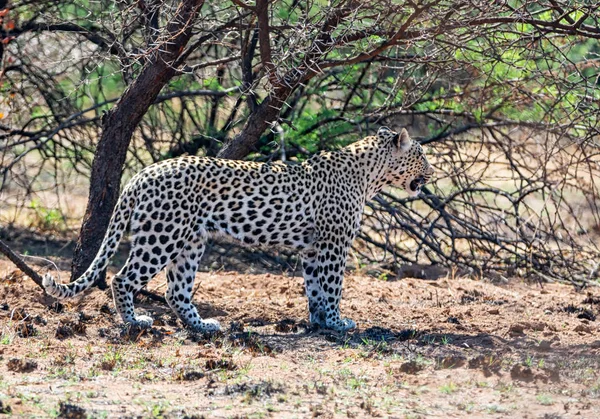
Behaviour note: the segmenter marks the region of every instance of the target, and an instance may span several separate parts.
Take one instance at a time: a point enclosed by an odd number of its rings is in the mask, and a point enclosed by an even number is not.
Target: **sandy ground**
[[[164,304],[141,297],[137,307],[155,317],[155,326],[149,331],[127,330],[118,323],[109,293],[94,288],[81,298],[57,305],[7,261],[0,258],[0,410],[18,417],[327,417],[356,417],[443,418],[466,417],[519,418],[600,418],[600,318],[600,287],[577,292],[572,286],[528,284],[516,279],[502,284],[464,278],[444,278],[433,281],[412,278],[389,282],[358,275],[347,276],[341,312],[357,321],[359,329],[345,335],[309,328],[301,277],[270,274],[253,275],[230,272],[198,273],[195,301],[203,317],[216,317],[226,329],[222,335],[209,337],[188,334]],[[162,274],[148,288],[162,296],[166,283]]]

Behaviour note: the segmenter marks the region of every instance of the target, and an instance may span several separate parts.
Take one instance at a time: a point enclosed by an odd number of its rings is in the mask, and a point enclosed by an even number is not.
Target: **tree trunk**
[[[240,133],[223,147],[217,157],[228,159],[242,159],[247,156],[250,152],[255,151],[255,147],[260,137],[271,124],[276,121],[279,115],[282,105],[289,94],[287,91],[283,100],[273,96],[269,96],[263,100],[253,113],[249,116],[248,120]]]
[[[103,119],[103,131],[94,156],[91,173],[89,198],[80,235],[77,244],[72,264],[72,281],[83,274],[95,257],[100,247],[120,191],[120,179],[127,152],[134,130],[163,87],[178,71],[171,65],[179,56],[190,39],[192,25],[204,0],[183,0],[173,18],[168,24],[165,32],[164,43],[159,43],[153,50],[138,78],[129,86],[115,106]],[[103,273],[97,283],[100,288],[106,288],[105,276]]]
[[[0,63],[3,63],[4,51],[4,45],[3,38],[4,37],[0,36]],[[0,10],[4,10],[6,8],[8,4],[8,0],[0,0]],[[2,71],[3,70],[0,66],[0,71]]]

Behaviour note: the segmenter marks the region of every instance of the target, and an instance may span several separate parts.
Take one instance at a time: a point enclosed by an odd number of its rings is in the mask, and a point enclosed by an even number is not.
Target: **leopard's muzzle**
[[[410,190],[415,193],[420,191],[421,187],[427,183],[429,179],[423,176],[418,176],[411,181],[409,185]]]

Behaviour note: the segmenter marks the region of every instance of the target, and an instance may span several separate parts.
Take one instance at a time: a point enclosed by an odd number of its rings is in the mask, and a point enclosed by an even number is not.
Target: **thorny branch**
[[[152,162],[187,152],[266,161],[282,156],[272,126],[285,128],[285,158],[297,161],[323,149],[333,149],[375,131],[379,125],[404,126],[432,151],[429,157],[437,170],[436,181],[420,199],[408,199],[395,189],[370,203],[355,251],[362,259],[380,263],[440,263],[474,273],[491,272],[588,283],[598,276],[600,217],[597,69],[599,64],[600,13],[590,2],[547,0],[507,2],[434,0],[368,2],[343,0],[321,3],[290,0],[260,1],[237,0],[230,2],[206,1],[188,44],[174,64],[179,78],[166,86],[135,129],[124,171],[128,175]],[[17,24],[2,26],[0,116],[0,192],[9,206],[25,211],[33,200],[42,200],[49,190],[63,197],[74,177],[88,176],[103,117],[138,76],[154,52],[169,46],[164,29],[182,2],[178,1],[116,2],[120,6],[109,10],[96,3],[67,2],[75,13],[53,1],[35,0],[13,7],[7,16]],[[81,220],[66,218],[73,225]]]

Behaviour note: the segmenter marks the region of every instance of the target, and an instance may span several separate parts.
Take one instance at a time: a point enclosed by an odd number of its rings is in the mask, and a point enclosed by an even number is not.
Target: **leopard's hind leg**
[[[132,227],[133,240],[129,256],[124,266],[113,279],[112,284],[113,296],[116,308],[125,323],[146,328],[152,326],[153,318],[135,314],[133,300],[135,294],[148,284],[150,280],[181,253],[186,244],[185,233],[189,224],[186,219],[176,225],[154,220],[146,220],[142,223],[134,220]],[[172,231],[167,234],[166,229],[170,229]]]
[[[151,256],[151,253],[143,250],[137,252],[134,246],[127,261],[121,270],[113,278],[111,286],[116,309],[120,315],[124,323],[144,328],[152,327],[153,319],[145,315],[136,315],[134,309],[133,298],[135,293],[142,289],[166,264],[165,258],[155,257]]]
[[[171,261],[167,267],[167,277],[168,287],[165,296],[169,305],[183,323],[194,331],[206,333],[215,332],[221,329],[218,321],[213,319],[202,319],[199,315],[196,308],[192,303],[192,291],[196,273],[205,247],[206,236],[203,234],[196,234],[188,243],[180,254],[175,259]]]

